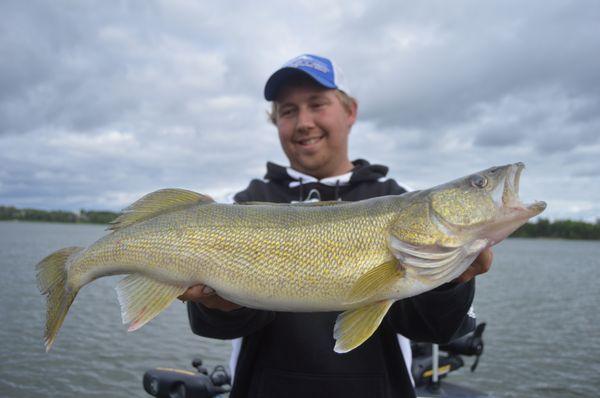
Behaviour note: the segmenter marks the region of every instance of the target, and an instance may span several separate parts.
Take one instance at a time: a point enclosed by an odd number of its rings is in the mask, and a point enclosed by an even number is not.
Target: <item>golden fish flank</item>
[[[51,254],[37,265],[38,288],[47,296],[46,346],[49,350],[72,302],[81,287],[99,277],[117,274],[128,274],[117,286],[123,321],[134,331],[157,315],[190,286],[203,283],[213,287],[220,296],[244,306],[261,309],[293,311],[342,311],[334,325],[335,351],[346,352],[363,343],[376,329],[394,301],[430,290],[459,276],[483,249],[502,240],[531,217],[543,211],[545,204],[541,201],[525,206],[518,198],[519,175],[524,166],[518,163],[488,170],[426,190],[356,202],[326,202],[294,205],[259,203],[240,205],[217,204],[207,196],[179,189],[161,190],[147,195],[126,209],[111,225],[112,232],[87,248],[66,248]]]

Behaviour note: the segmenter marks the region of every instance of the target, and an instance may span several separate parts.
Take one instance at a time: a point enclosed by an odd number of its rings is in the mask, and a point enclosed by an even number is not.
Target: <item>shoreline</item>
[[[593,224],[577,221],[567,220],[563,220],[550,223],[545,219],[541,219],[536,223],[529,223],[525,224],[506,239],[517,239],[521,238],[532,239],[538,239],[592,241],[600,241],[600,223]],[[34,223],[46,223],[80,225],[101,225],[108,226],[110,221],[94,221],[82,219],[68,220],[54,220],[34,219],[14,218],[10,219],[4,218],[0,218],[0,222],[13,223],[29,222]],[[568,229],[568,226],[563,228],[552,228],[551,226],[556,225],[561,226],[564,224],[572,224],[578,227],[586,228],[590,231],[587,235],[579,231],[573,229]],[[548,234],[542,234],[537,231],[541,226],[544,232],[551,232]]]

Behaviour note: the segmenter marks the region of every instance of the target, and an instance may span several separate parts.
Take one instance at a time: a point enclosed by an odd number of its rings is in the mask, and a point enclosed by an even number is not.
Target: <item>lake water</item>
[[[45,312],[44,302],[36,287],[34,265],[44,257],[61,247],[88,245],[106,233],[103,226],[47,223],[0,222],[0,397],[149,397],[142,388],[142,376],[146,369],[163,366],[189,369],[192,357],[201,356],[209,367],[228,363],[229,342],[201,338],[192,334],[188,326],[185,306],[178,302],[140,330],[129,334],[122,323],[114,287],[119,277],[103,278],[84,288],[77,297],[50,353],[45,353],[42,340]],[[463,369],[447,379],[488,392],[496,397],[600,397],[600,242],[512,239],[497,245],[492,271],[478,278],[475,307],[479,320],[488,323],[485,333],[485,351],[476,373]]]

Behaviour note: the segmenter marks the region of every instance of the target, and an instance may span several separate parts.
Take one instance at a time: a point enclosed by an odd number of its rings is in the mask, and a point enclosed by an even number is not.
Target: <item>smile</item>
[[[312,137],[300,139],[295,141],[298,144],[305,146],[311,145],[316,143],[320,141],[323,137],[324,136],[320,136],[318,137]]]

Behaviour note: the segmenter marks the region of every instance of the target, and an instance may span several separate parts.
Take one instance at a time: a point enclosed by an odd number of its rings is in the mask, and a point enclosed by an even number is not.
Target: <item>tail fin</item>
[[[46,257],[36,266],[38,287],[41,293],[47,296],[47,309],[45,333],[44,339],[47,352],[49,351],[64,320],[70,306],[75,298],[77,291],[69,291],[66,284],[67,280],[67,276],[66,263],[69,258],[84,249],[80,247],[69,247],[57,251]]]

